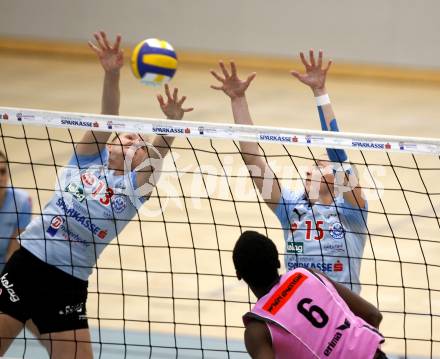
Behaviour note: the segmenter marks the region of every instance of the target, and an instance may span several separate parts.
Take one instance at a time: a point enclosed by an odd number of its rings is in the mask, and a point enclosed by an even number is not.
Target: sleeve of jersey
[[[300,193],[289,190],[282,187],[280,200],[275,210],[275,213],[279,220],[282,225],[282,229],[290,228],[290,224],[289,213],[291,213],[297,204],[300,197]]]
[[[345,162],[348,158],[346,153],[344,150],[340,149],[335,149],[327,148],[327,153],[330,160],[330,161],[335,162]],[[330,130],[327,126],[322,108],[322,106],[318,106],[318,111],[322,130],[326,131],[339,132],[339,130],[336,119],[332,119],[330,123]]]
[[[151,184],[147,183],[141,186],[138,186],[137,180],[138,172],[136,171],[132,171],[130,175],[131,187],[132,185],[134,195],[142,205],[144,203],[150,198],[152,192],[154,188]]]
[[[101,151],[91,155],[79,155],[75,151],[69,161],[68,165],[77,167],[81,169],[87,168],[93,165],[105,165],[108,160],[108,151],[105,146]]]
[[[19,231],[21,231],[25,229],[30,222],[31,221],[32,211],[32,202],[31,197],[30,197],[26,194],[21,200],[22,202],[18,216],[18,227]]]
[[[342,213],[345,218],[352,228],[358,233],[366,233],[366,228],[368,213],[368,203],[369,202],[365,201],[365,205],[362,209],[357,206],[354,206],[344,199],[342,203]]]

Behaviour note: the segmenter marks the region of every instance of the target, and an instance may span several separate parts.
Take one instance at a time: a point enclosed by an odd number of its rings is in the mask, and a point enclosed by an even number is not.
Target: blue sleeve
[[[137,180],[138,172],[136,171],[132,171],[130,175],[130,179],[132,187],[136,191],[140,189],[138,188],[143,186],[144,185],[138,186]],[[141,203],[142,204],[146,202],[150,197],[152,192],[150,193],[145,195],[139,196],[137,196],[137,197]],[[152,191],[155,189],[153,187]]]
[[[21,198],[21,205],[19,209],[18,216],[18,230],[20,231],[25,229],[30,222],[31,221],[32,211],[32,200],[27,194]]]
[[[297,192],[293,192],[282,187],[280,200],[275,210],[275,214],[279,220],[282,225],[282,229],[290,228],[290,219],[289,215],[297,205],[299,200],[301,197],[301,193]]]
[[[327,148],[327,153],[330,160],[330,161],[335,162],[344,162],[346,161],[348,157],[345,151],[341,149],[337,149]],[[322,106],[318,106],[318,111],[322,130],[325,131],[329,131],[329,130],[326,123],[324,114],[322,108]],[[339,130],[336,119],[332,119],[330,122],[330,131],[335,132],[339,132]]]
[[[104,147],[101,151],[91,155],[80,155],[75,152],[74,153],[70,159],[68,163],[69,166],[73,166],[81,168],[85,168],[89,167],[93,165],[104,165],[107,163],[108,159],[108,151],[106,147]]]
[[[349,224],[351,228],[355,229],[355,232],[362,233],[366,233],[366,229],[368,216],[368,203],[369,202],[365,201],[365,207],[359,208],[356,204],[355,206],[350,203],[344,199],[342,200],[341,207],[342,213],[346,220]]]

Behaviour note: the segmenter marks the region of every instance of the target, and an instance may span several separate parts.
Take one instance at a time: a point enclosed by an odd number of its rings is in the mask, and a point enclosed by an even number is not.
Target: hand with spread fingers
[[[181,120],[186,112],[189,112],[193,110],[193,108],[183,108],[182,106],[186,99],[186,96],[182,96],[179,100],[178,93],[178,88],[174,88],[172,96],[169,86],[165,83],[164,88],[166,97],[166,101],[161,94],[157,95],[158,102],[163,112],[169,120],[170,119],[177,120]]]
[[[238,76],[237,71],[237,67],[233,61],[230,62],[230,70],[228,70],[222,61],[220,61],[219,65],[223,75],[223,77],[213,70],[210,71],[213,76],[222,84],[220,85],[211,85],[211,88],[222,91],[231,98],[231,100],[245,96],[245,92],[249,86],[256,76],[255,72],[249,75],[245,80],[241,80]]]
[[[120,47],[121,41],[121,35],[117,35],[115,41],[113,45],[110,44],[104,31],[99,32],[94,34],[96,44],[90,41],[88,43],[89,47],[95,52],[99,59],[103,68],[107,72],[117,72],[123,67],[124,61],[123,51]]]
[[[327,73],[331,66],[332,62],[331,59],[324,68],[323,65],[323,51],[319,50],[318,58],[316,62],[313,48],[309,52],[309,59],[307,60],[303,52],[300,52],[300,57],[303,64],[305,68],[305,73],[300,73],[296,71],[291,71],[291,74],[304,84],[310,87],[313,91],[320,90],[325,88],[325,84]]]

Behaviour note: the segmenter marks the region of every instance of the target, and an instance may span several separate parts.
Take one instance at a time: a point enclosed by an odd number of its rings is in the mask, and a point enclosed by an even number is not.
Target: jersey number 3
[[[311,305],[307,310],[305,307],[306,304],[311,304],[313,299],[308,298],[304,298],[298,303],[297,307],[298,311],[316,328],[323,328],[328,323],[329,319],[328,315],[324,311],[322,308],[316,305]]]

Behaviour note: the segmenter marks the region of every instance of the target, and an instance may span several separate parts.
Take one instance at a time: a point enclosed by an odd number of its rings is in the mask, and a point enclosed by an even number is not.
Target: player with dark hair
[[[47,348],[52,359],[89,359],[93,357],[90,334],[86,312],[88,279],[100,255],[110,242],[117,237],[135,215],[138,209],[149,197],[158,179],[156,175],[161,161],[166,155],[173,141],[173,137],[156,136],[152,144],[156,150],[149,151],[146,143],[140,135],[131,133],[120,134],[108,145],[111,132],[101,132],[97,129],[85,132],[81,140],[76,146],[68,165],[59,177],[57,189],[40,216],[32,221],[21,236],[21,248],[10,258],[1,275],[0,295],[0,357],[4,354],[27,320],[32,319],[41,334],[40,338],[48,341]],[[95,34],[96,44],[89,43],[97,55],[105,72],[102,101],[102,114],[118,115],[120,99],[119,84],[120,69],[123,65],[123,55],[120,47],[121,37],[117,36],[115,44],[109,44],[105,32]],[[172,93],[165,87],[166,99],[159,95],[158,99],[161,109],[168,118],[180,120],[189,109],[182,108],[185,97],[179,98],[177,88]],[[142,171],[137,168],[148,160],[152,160]]]
[[[15,250],[19,249],[19,244],[16,237],[24,230],[31,220],[32,201],[28,193],[23,190],[11,187],[10,184],[10,178],[6,155],[0,150],[0,273],[5,264]]]
[[[280,266],[277,248],[271,240],[258,232],[246,231],[238,238],[233,251],[233,260],[238,280],[243,279],[258,299],[252,310],[244,315],[243,320],[246,327],[244,337],[247,350],[253,359],[311,359],[315,358],[360,359],[383,359],[387,357],[379,348],[384,340],[378,329],[383,316],[374,306],[342,285],[331,280],[321,272],[302,268],[297,268],[279,277],[278,270]]]
[[[282,186],[267,160],[261,153],[258,143],[240,141],[240,152],[254,182],[265,202],[278,218],[283,228],[286,246],[285,265],[287,271],[299,267],[322,270],[330,277],[358,293],[360,292],[360,267],[366,240],[367,203],[363,195],[355,168],[350,166],[347,155],[344,150],[327,149],[328,160],[317,160],[315,165],[308,168],[303,183],[303,188],[295,190]],[[331,61],[323,65],[323,54],[320,50],[317,60],[312,50],[307,60],[302,52],[300,56],[305,68],[305,73],[292,72],[293,76],[311,89],[316,99],[321,126],[324,131],[338,131],[338,127],[325,84]],[[211,70],[211,74],[221,83],[210,87],[224,92],[230,99],[235,124],[253,125],[245,93],[257,74],[253,73],[244,79],[240,79],[234,61],[228,68],[220,61],[221,74]]]

